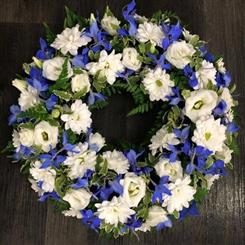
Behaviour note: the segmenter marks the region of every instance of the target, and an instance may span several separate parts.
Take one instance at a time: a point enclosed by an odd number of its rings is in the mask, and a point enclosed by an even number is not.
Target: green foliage
[[[58,200],[60,201],[53,199],[48,199],[48,200],[51,204],[55,206],[55,210],[59,212],[62,212],[69,209],[70,206],[69,203],[63,200]]]
[[[53,90],[52,92],[61,99],[66,100],[64,101],[68,101],[72,98],[72,94],[68,92],[59,90]]]
[[[196,192],[194,196],[195,201],[199,203],[201,203],[206,195],[207,195],[209,191],[205,188],[203,188],[199,186],[198,185]]]
[[[160,10],[156,12],[152,15],[151,22],[159,24],[162,24],[162,22],[170,22],[171,20],[171,23],[177,22],[181,22],[179,18],[174,12],[168,11],[164,11],[164,12]]]
[[[57,177],[56,176],[55,183],[55,190],[58,194],[59,196],[63,197],[65,194],[68,188],[68,186],[70,183],[66,177],[66,176],[62,174],[60,175]]]
[[[70,10],[66,5],[65,7],[66,17],[64,21],[64,28],[69,28],[73,27],[77,24],[79,24],[79,25],[81,29],[89,25],[87,24],[89,23],[87,19],[81,16],[77,15],[74,11]]]
[[[45,29],[46,35],[46,39],[49,44],[53,43],[56,37],[56,36],[48,25],[48,24],[44,22],[43,24]]]
[[[131,110],[127,115],[128,116],[130,116],[138,114],[142,114],[147,112],[151,109],[153,108],[153,103],[150,101],[146,102],[145,103],[138,106]]]
[[[107,100],[99,100],[101,101],[96,101],[94,104],[89,106],[89,110],[92,110],[90,111],[94,110],[98,110],[102,109],[108,105],[109,104]]]

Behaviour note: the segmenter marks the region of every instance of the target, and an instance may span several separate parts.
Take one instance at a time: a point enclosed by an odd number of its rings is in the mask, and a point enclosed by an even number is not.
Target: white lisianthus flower
[[[165,97],[172,94],[172,88],[174,85],[174,81],[170,80],[170,75],[166,73],[166,71],[161,69],[160,67],[159,67],[154,70],[149,70],[142,82],[143,83],[146,90],[148,91],[150,98],[151,101],[156,101],[163,100],[161,101],[166,101],[169,99]]]
[[[91,170],[95,170],[96,160],[96,154],[95,152],[88,149],[88,145],[87,143],[81,144],[83,143],[79,143],[74,149],[75,152],[68,152],[68,156],[64,162],[63,164],[69,167],[68,173],[68,177],[72,179],[81,178],[84,176],[85,172],[89,169]]]
[[[51,148],[55,148],[58,142],[58,127],[53,126],[49,124],[49,123],[45,121],[41,121],[35,126],[34,133],[34,143],[36,146],[40,146],[43,151],[48,152],[49,152]]]
[[[220,96],[220,100],[224,100],[226,103],[227,107],[225,111],[226,112],[228,112],[234,105],[234,101],[232,97],[229,89],[227,88],[223,88],[222,94]]]
[[[201,64],[202,66],[197,70],[196,75],[198,82],[198,88],[206,88],[209,82],[210,82],[215,85],[216,85],[216,74],[217,72],[213,64],[205,60],[203,60]]]
[[[43,63],[43,76],[48,79],[52,81],[56,81],[59,77],[60,73],[61,73],[63,64],[64,64],[65,58],[61,57],[54,57],[54,58],[47,60],[46,59]],[[72,70],[70,62],[68,61],[67,65],[68,71],[68,77],[71,77],[73,74],[73,70]]]
[[[110,16],[106,14],[105,14],[101,21],[101,25],[103,29],[109,33],[109,34],[113,36],[117,34],[117,30],[119,29],[120,21],[114,16]]]
[[[21,143],[20,144],[20,139],[18,131],[14,130],[12,134],[12,138],[13,146],[17,149],[20,147]]]
[[[123,50],[123,54],[122,63],[125,67],[134,71],[136,71],[140,69],[142,63],[138,58],[139,55],[136,49],[134,48],[124,48]]]
[[[204,116],[211,115],[212,111],[216,106],[218,102],[218,96],[216,92],[211,90],[201,89],[200,90],[194,91],[191,92],[189,97],[186,99],[184,111],[185,115],[191,119],[191,121],[195,122],[199,119]]]
[[[154,45],[160,46],[161,48],[162,44],[162,41],[165,36],[165,35],[161,27],[153,23],[149,22],[145,22],[141,24],[139,24],[138,29],[136,34],[136,38],[140,41],[139,42],[145,43],[149,41]]]
[[[69,52],[72,55],[77,55],[78,51],[77,53],[79,47],[86,46],[92,39],[83,33],[84,29],[81,31],[79,31],[79,25],[75,25],[77,26],[71,28],[67,28],[60,34],[58,34],[55,40],[51,45],[53,47],[58,50],[60,50],[63,55],[65,55]]]
[[[61,115],[61,120],[65,122],[65,129],[71,129],[74,133],[79,134],[82,132],[86,133],[92,122],[91,116],[91,112],[89,110],[87,105],[80,100],[76,100],[71,106],[71,113],[69,114],[65,114]]]
[[[84,94],[88,93],[90,89],[91,85],[90,84],[89,77],[86,71],[84,71],[84,73],[76,75],[72,78],[71,82],[71,86],[72,92],[79,92],[83,90],[84,90]]]
[[[216,63],[217,70],[221,73],[224,74],[226,73],[226,69],[224,65],[223,58],[221,58],[217,60]]]
[[[122,152],[115,150],[111,151],[107,151],[103,153],[102,157],[106,160],[107,160],[108,165],[108,169],[114,170],[117,174],[124,174],[128,171],[129,167],[129,163],[127,158],[126,158]]]
[[[70,189],[68,190],[63,198],[63,200],[67,201],[70,205],[72,210],[73,209],[76,210],[81,210],[85,209],[88,205],[90,201],[90,199],[92,195],[88,191],[83,188],[79,189]]]
[[[196,122],[196,129],[195,129],[193,134],[192,141],[196,143],[196,144],[204,147],[214,152],[218,151],[222,151],[223,144],[226,138],[226,126],[225,126],[220,123],[220,119],[215,120],[213,116],[208,116],[210,117],[206,117],[202,118]]]
[[[182,178],[183,176],[183,170],[180,161],[170,162],[168,159],[164,158],[162,159],[160,159],[160,160],[154,167],[159,177],[168,176],[170,181],[174,182],[178,179]]]
[[[137,230],[144,231],[142,232],[150,231],[151,227],[155,227],[160,223],[168,221],[170,219],[167,217],[167,213],[162,207],[154,205],[155,206],[150,207],[149,210],[148,217],[147,217],[145,222],[143,223],[141,227],[135,229]]]
[[[124,71],[124,67],[121,60],[122,56],[122,54],[121,53],[115,54],[115,50],[114,50],[109,54],[104,50],[103,49],[100,53],[100,57],[98,61],[99,62],[92,62],[87,64],[86,67],[89,71],[90,74],[94,75],[98,72],[101,77],[106,77],[108,83],[111,85],[116,81],[117,73],[123,72]]]
[[[189,202],[193,200],[196,190],[190,185],[191,181],[191,180],[190,176],[186,176],[182,179],[177,179],[174,183],[170,183],[168,186],[169,190],[171,191],[171,195],[165,195],[164,193],[165,199],[164,197],[163,207],[166,207],[168,212],[171,213],[175,211],[180,211],[184,208],[188,208],[189,206]]]
[[[225,164],[227,164],[231,162],[232,156],[233,151],[225,144],[223,144],[222,149],[221,151],[217,151],[215,155],[216,158],[224,161]]]
[[[209,190],[210,190],[212,186],[216,179],[217,180],[221,177],[217,174],[214,175],[208,174],[204,176],[205,183],[203,180],[202,185],[203,187],[208,189]]]
[[[131,209],[130,208],[125,202],[123,199],[114,196],[111,201],[104,201],[100,203],[95,204],[97,211],[95,214],[106,223],[117,226],[119,222],[120,223],[126,223],[128,219],[131,215],[135,214],[135,211]]]
[[[34,143],[34,130],[26,128],[22,128],[19,132],[19,138],[20,144],[21,144],[27,147],[31,147]]]
[[[40,161],[37,161],[32,164],[30,169],[30,173],[33,179],[37,182],[41,182],[41,186],[40,188],[45,192],[52,192],[54,189],[55,183],[56,171],[50,167],[46,168],[41,168],[41,164],[42,165]]]
[[[120,183],[123,187],[123,193],[122,197],[129,206],[130,207],[137,207],[142,198],[145,196],[146,189],[146,185],[145,181],[142,177],[138,176],[133,173],[127,173],[124,178],[120,180]]]
[[[174,66],[179,69],[183,69],[185,66],[191,62],[191,58],[196,51],[195,50],[193,46],[185,41],[175,41],[169,46],[166,52],[166,59]]]
[[[167,149],[169,149],[169,145],[178,145],[180,142],[177,138],[174,133],[168,133],[167,129],[164,127],[161,128],[161,129],[157,131],[157,132],[151,139],[151,143],[149,146],[150,150],[151,150],[153,155],[155,155],[158,150],[161,152],[162,152],[164,148]]]
[[[97,149],[95,150],[99,151],[105,144],[105,139],[101,134],[97,133],[91,133],[89,136],[88,142],[90,146],[96,146]]]
[[[27,90],[24,90],[22,91],[18,100],[18,102],[22,111],[25,111],[39,103],[40,101],[39,95],[37,90],[31,86],[29,85],[28,84]]]
[[[27,87],[27,82],[25,80],[15,79],[12,81],[12,85],[17,88],[20,92],[22,92],[26,91]]]

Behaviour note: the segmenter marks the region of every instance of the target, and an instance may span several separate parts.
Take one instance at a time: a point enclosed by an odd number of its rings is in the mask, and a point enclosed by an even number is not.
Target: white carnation
[[[119,54],[115,54],[115,50],[114,50],[109,54],[104,50],[103,49],[100,53],[100,57],[98,61],[99,62],[92,62],[87,64],[86,67],[89,71],[90,74],[95,75],[98,71],[101,78],[102,77],[106,77],[108,83],[112,85],[116,80],[117,75],[118,77],[117,73],[120,73],[124,71],[124,67],[121,60],[122,56],[122,54],[118,53]]]
[[[136,71],[140,69],[142,63],[141,62],[138,58],[139,55],[136,49],[134,48],[124,48],[123,52],[123,56],[122,63],[125,67],[134,71]]]
[[[197,121],[196,124],[196,129],[195,129],[193,134],[192,141],[196,143],[196,144],[204,147],[214,152],[218,151],[222,151],[223,144],[226,138],[226,127],[220,123],[220,119],[215,120],[213,116],[208,116],[210,117],[203,118]]]
[[[96,161],[96,154],[95,152],[88,149],[88,145],[87,143],[81,144],[83,143],[79,143],[74,149],[75,153],[68,153],[68,157],[66,159],[63,164],[67,166],[68,166],[68,175],[70,179],[82,178],[87,170],[93,170],[95,169]]]
[[[52,81],[56,81],[59,77],[59,76],[62,71],[62,67],[64,63],[65,59],[66,58],[60,57],[56,57],[51,59],[43,61],[43,76],[48,79]],[[68,77],[71,77],[73,74],[73,70],[72,70],[70,62],[68,61],[67,65],[68,73]]]
[[[95,150],[99,151],[105,144],[105,140],[104,136],[103,138],[101,134],[97,133],[91,133],[89,136],[89,137],[88,141],[90,146],[94,146],[92,145],[96,146],[97,149]]]
[[[170,181],[174,182],[178,179],[182,178],[183,176],[183,170],[180,161],[171,162],[167,159],[163,158],[164,159],[160,159],[160,160],[154,167],[159,177],[168,176]]]
[[[61,115],[61,120],[65,122],[65,129],[71,129],[74,133],[79,134],[83,133],[82,132],[86,133],[92,122],[91,116],[91,112],[89,110],[87,105],[80,100],[76,100],[71,106],[71,111],[69,114],[65,114]]]
[[[146,189],[146,185],[145,181],[142,177],[138,176],[133,173],[127,173],[124,178],[120,180],[120,183],[123,187],[123,193],[122,197],[129,206],[130,207],[137,207],[142,198],[145,196]]]
[[[119,222],[120,223],[126,223],[128,219],[129,219],[131,215],[135,214],[135,211],[131,209],[130,208],[125,202],[122,198],[118,198],[114,196],[111,201],[104,201],[100,203],[95,204],[95,205],[97,209],[96,215],[106,223],[117,226]]]
[[[220,100],[224,100],[226,103],[227,107],[225,111],[226,112],[228,112],[234,105],[234,101],[232,97],[229,89],[227,88],[223,88],[222,94],[220,96]]]
[[[39,103],[40,101],[39,95],[37,90],[31,86],[28,86],[27,89],[22,91],[18,100],[18,102],[20,106],[22,111],[25,111]]]
[[[202,89],[195,91],[191,92],[190,96],[186,99],[184,111],[185,115],[190,118],[193,122],[196,122],[200,117],[204,116],[211,115],[212,111],[216,106],[218,101],[218,96],[216,92],[211,90]]]
[[[149,70],[142,82],[143,83],[146,90],[148,91],[150,98],[151,101],[156,101],[163,100],[161,101],[166,101],[169,99],[165,97],[172,94],[172,88],[174,85],[174,81],[170,80],[170,75],[166,73],[166,71],[161,69],[160,67],[159,67],[154,70]]]
[[[169,46],[166,52],[166,59],[173,65],[177,68],[179,69],[183,69],[185,66],[191,62],[191,58],[195,52],[195,50],[193,46],[185,41],[175,41]]]
[[[72,79],[71,82],[71,86],[72,92],[79,92],[84,90],[84,94],[87,94],[85,93],[89,92],[91,86],[90,84],[89,77],[87,73],[87,72],[84,71],[82,74],[75,75]]]
[[[221,151],[217,151],[215,155],[216,158],[224,161],[225,164],[227,164],[231,162],[232,156],[233,151],[227,146],[228,145],[223,144],[222,149]]]
[[[111,151],[107,151],[103,153],[102,157],[107,160],[108,166],[108,168],[113,170],[118,174],[124,174],[128,171],[129,167],[129,163],[127,158],[126,158],[122,152],[115,150]]]
[[[144,22],[143,24],[139,24],[137,32],[136,37],[140,42],[145,43],[149,41],[154,45],[162,46],[162,41],[165,36],[164,32],[162,30],[161,26],[159,26],[153,23],[149,22]]]
[[[58,50],[61,50],[62,55],[66,55],[68,52],[73,55],[77,55],[78,51],[77,53],[79,47],[86,46],[92,39],[84,34],[83,31],[85,30],[79,31],[79,25],[75,25],[77,26],[71,28],[67,28],[60,34],[58,34],[55,40],[51,45],[53,47]]]
[[[193,200],[196,191],[191,185],[190,186],[191,180],[190,176],[187,176],[182,179],[177,179],[175,183],[170,183],[168,186],[169,190],[171,191],[171,195],[166,195],[166,197],[164,193],[165,199],[164,197],[163,207],[166,207],[169,213],[173,213],[175,211],[180,211],[184,208],[188,208],[189,206],[189,202]]]
[[[45,121],[41,121],[35,126],[34,133],[34,144],[41,147],[42,150],[46,152],[49,152],[51,148],[55,148],[58,142],[58,127],[53,126],[49,124],[49,123]]]
[[[26,128],[22,128],[19,132],[19,138],[20,144],[25,146],[27,147],[31,147],[34,143],[34,131],[31,129]]]
[[[21,143],[20,144],[20,139],[18,131],[14,130],[12,134],[12,138],[13,146],[18,149],[20,147]]]
[[[164,148],[167,149],[169,149],[169,145],[176,145],[180,143],[180,142],[177,138],[174,133],[168,133],[166,127],[162,127],[161,129],[157,131],[157,132],[151,139],[151,143],[149,146],[150,150],[151,150],[153,155],[155,155],[158,150],[161,152],[162,152]]]
[[[120,22],[115,16],[110,16],[105,14],[101,21],[101,25],[103,29],[109,33],[111,35],[116,35],[117,33],[117,29],[119,28]]]
[[[76,217],[77,219],[81,219],[83,217],[80,211],[81,210],[78,210],[71,208],[68,210],[66,210],[62,212],[65,216],[72,217]]]

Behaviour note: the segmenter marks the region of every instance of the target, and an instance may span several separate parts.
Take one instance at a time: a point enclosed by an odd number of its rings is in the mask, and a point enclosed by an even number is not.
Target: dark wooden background
[[[140,244],[234,244],[239,245],[244,243],[244,231],[245,227],[244,216],[244,208],[245,204],[244,195],[245,155],[244,141],[245,131],[244,127],[245,115],[245,70],[244,66],[245,46],[245,0],[142,0],[138,2],[138,13],[149,16],[158,9],[175,11],[189,26],[192,31],[199,34],[203,39],[209,41],[208,46],[213,53],[223,55],[225,59],[227,68],[231,71],[234,81],[238,87],[236,95],[239,100],[239,111],[240,135],[239,140],[241,155],[234,158],[234,171],[229,173],[229,176],[216,183],[210,194],[206,199],[201,207],[201,216],[184,222],[175,223],[172,229],[163,231],[157,234],[148,233],[140,236]],[[60,30],[64,15],[63,6],[66,5],[83,15],[88,16],[90,12],[98,10],[101,14],[107,2],[118,17],[120,15],[121,9],[128,1],[79,0],[68,1],[62,0],[0,0],[0,147],[4,145],[11,136],[11,130],[7,125],[8,108],[12,104],[17,102],[17,91],[11,87],[11,81],[20,70],[23,62],[28,62],[38,47],[38,37],[43,35],[42,22],[47,22],[56,30]],[[37,202],[37,197],[23,176],[19,175],[19,166],[14,164],[4,156],[0,156],[0,245],[52,245],[79,244],[83,245],[92,244],[133,244],[138,242],[135,238],[121,238],[116,241],[102,239],[82,225],[81,221],[71,218],[67,218],[56,212],[51,205]],[[148,116],[126,119],[126,112],[130,109],[131,103],[130,99],[121,97],[113,98],[113,103],[106,109],[95,116],[96,125],[110,139],[125,138],[135,142],[140,141],[149,125],[152,119]]]

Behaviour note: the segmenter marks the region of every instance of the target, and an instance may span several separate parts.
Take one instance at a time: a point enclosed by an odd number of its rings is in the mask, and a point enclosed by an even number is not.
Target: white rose
[[[201,89],[196,91],[191,92],[190,96],[186,99],[186,101],[184,111],[185,115],[190,118],[193,122],[195,122],[203,116],[206,116],[211,114],[213,109],[216,107],[218,101],[218,97],[217,93],[211,90]]]
[[[58,127],[52,126],[47,122],[46,121],[42,121],[36,125],[34,131],[34,141],[35,145],[40,146],[43,151],[48,152],[50,151],[50,147],[55,148],[57,144],[58,140]]]
[[[141,62],[138,58],[138,54],[139,55],[136,49],[134,48],[124,48],[123,53],[123,57],[122,62],[125,67],[134,71],[139,70],[141,66]]]
[[[88,72],[84,72],[84,73],[76,75],[72,78],[71,83],[72,92],[78,92],[84,90],[85,95],[90,89],[91,84],[90,86],[90,84],[89,77],[87,73]]]
[[[168,48],[166,52],[166,59],[173,65],[179,69],[183,69],[186,65],[190,63],[191,59],[191,58],[195,52],[195,50],[193,46],[185,41],[181,41],[177,42],[173,42]]]
[[[22,92],[25,91],[26,91],[27,87],[27,82],[25,80],[15,79],[12,81],[12,85],[18,89],[18,90]]]
[[[47,60],[43,62],[43,76],[48,79],[52,81],[56,81],[59,77],[60,73],[61,73],[63,64],[65,60],[65,58],[59,57],[55,57],[55,58]],[[74,74],[73,73],[70,62],[67,63],[68,73],[68,77],[70,77]]]
[[[103,19],[101,21],[101,25],[103,29],[107,31],[110,35],[116,35],[117,33],[117,29],[119,28],[120,22],[116,17],[112,16],[104,15]]]
[[[137,207],[142,198],[145,196],[146,188],[146,184],[143,178],[134,174],[135,173],[127,173],[124,178],[125,179],[120,180],[120,183],[123,187],[123,198],[125,201],[129,206],[130,207]]]
[[[146,223],[143,223],[141,227],[137,228],[137,230],[140,230],[144,232],[149,231],[151,228],[156,226],[160,223],[168,221],[167,212],[161,207],[157,206],[153,206],[149,208],[149,211],[148,216],[145,222]]]
[[[70,205],[72,209],[79,210],[81,210],[85,209],[88,205],[90,201],[91,196],[92,196],[89,192],[82,188],[80,189],[74,190],[76,189],[70,189],[68,190],[63,198],[63,200],[67,201]]]
[[[19,133],[19,139],[21,144],[27,147],[29,147],[33,145],[34,141],[34,131],[32,129],[22,128]]]
[[[106,138],[102,137],[102,135],[98,133],[91,133],[89,136],[89,144],[92,145],[96,145],[98,149],[96,150],[99,151],[105,144],[105,139]]]

